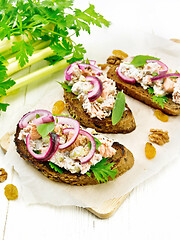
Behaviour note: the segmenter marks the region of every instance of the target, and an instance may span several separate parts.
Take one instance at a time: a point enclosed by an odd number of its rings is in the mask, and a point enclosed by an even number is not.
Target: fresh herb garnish
[[[55,127],[55,123],[53,122],[48,123],[40,124],[41,125],[37,126],[37,130],[38,132],[42,137],[42,138],[46,137],[49,133],[53,131]]]
[[[148,93],[153,96],[152,97],[153,102],[154,102],[158,103],[161,107],[163,109],[164,108],[164,104],[168,101],[168,97],[165,96],[159,97],[155,95],[154,94],[154,89],[151,87],[148,88]]]
[[[72,92],[71,88],[72,90],[72,86],[70,86],[65,82],[60,83],[62,82],[58,82],[62,87],[63,88],[64,88],[66,92]]]
[[[95,141],[96,147],[96,151],[99,147],[99,145],[100,147],[102,143],[98,140],[100,139],[97,139],[97,138],[93,136],[93,137]],[[90,150],[91,148],[91,142],[88,142],[88,146]]]
[[[38,114],[36,114],[36,119],[40,118],[40,115]]]
[[[142,67],[147,63],[146,60],[152,60],[150,59],[161,60],[158,58],[146,55],[138,55],[134,57],[130,64],[134,65],[136,67]]]
[[[16,82],[11,79],[9,78],[7,81],[7,77],[8,77],[6,73],[7,69],[3,62],[1,60],[0,63],[0,98],[2,98],[2,97],[7,95],[6,90],[7,90],[15,84],[15,83]],[[10,104],[4,103],[0,103],[0,111],[3,110],[1,111],[6,111],[7,107]]]
[[[169,78],[175,79],[179,78],[177,77],[171,77]],[[179,73],[176,69],[175,73]]]
[[[150,87],[147,89],[149,94],[152,95],[154,94],[154,89],[151,87]]]
[[[109,177],[113,179],[114,179],[117,174],[117,169],[112,169],[112,167],[113,167],[115,163],[107,163],[107,161],[108,159],[103,157],[102,160],[95,165],[92,165],[90,169],[86,174],[90,177],[91,177],[91,174],[93,173],[95,177],[99,183],[102,182],[108,182],[109,179],[107,178]],[[92,171],[93,172],[91,173],[90,171]]]
[[[37,154],[41,154],[41,151],[39,150],[32,150]]]
[[[117,96],[114,107],[112,113],[112,125],[116,125],[120,120],[123,114],[125,107],[125,96],[123,92],[119,92],[117,95]]]
[[[152,75],[154,77],[160,75],[156,72],[153,72]]]
[[[168,101],[168,97],[165,96],[159,97],[155,95],[152,96],[153,102],[159,103],[158,104],[160,105],[162,109],[164,108],[164,104]]]
[[[61,173],[63,173],[63,169],[58,166],[55,164],[51,162],[49,162],[49,166],[55,171]]]
[[[90,4],[88,8],[84,10],[81,10],[73,6],[73,0],[22,0],[2,0],[0,6],[0,55],[0,78],[0,82],[3,83],[0,88],[0,97],[4,96],[11,93],[17,89],[50,74],[67,67],[67,62],[70,63],[83,59],[86,51],[81,43],[76,43],[74,40],[74,36],[78,37],[81,30],[86,31],[90,34],[90,27],[93,25],[100,27],[106,26],[107,27],[111,24],[103,16],[95,11],[94,5]],[[48,66],[20,78],[15,81],[7,79],[5,84],[4,82],[6,78],[14,73],[19,71],[23,68],[44,59],[48,60],[51,67]],[[0,103],[0,110],[6,111],[8,104]],[[16,57],[16,63],[18,64],[10,63],[13,57]],[[28,60],[31,55],[31,61]],[[7,69],[4,64],[6,63]]]

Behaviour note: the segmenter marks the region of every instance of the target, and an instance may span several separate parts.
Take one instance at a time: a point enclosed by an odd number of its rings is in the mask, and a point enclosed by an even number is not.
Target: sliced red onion
[[[29,112],[23,116],[19,122],[19,126],[20,128],[24,128],[27,127],[28,123],[33,119],[34,119],[33,122],[35,125],[39,125],[43,123],[53,122],[54,120],[54,118],[51,112],[48,112],[50,111],[39,109],[41,110],[37,110],[30,112]],[[36,119],[36,115],[39,115],[40,117]]]
[[[89,60],[89,62],[91,65],[95,65],[96,63],[96,61],[94,60]]]
[[[121,71],[120,66],[119,66],[116,71],[117,75],[124,81],[128,83],[134,84],[136,81],[134,78],[131,78],[124,75]]]
[[[59,144],[59,136],[57,134],[53,133],[49,133],[50,139],[49,145],[46,152],[44,153],[38,154],[34,152],[30,145],[30,138],[31,140],[30,134],[27,135],[26,140],[26,144],[28,152],[35,158],[39,160],[46,161],[53,157],[53,156],[56,152],[58,148]]]
[[[93,156],[95,152],[96,148],[96,144],[94,139],[92,135],[86,131],[85,131],[81,129],[80,129],[79,133],[85,136],[90,140],[91,144],[91,148],[89,152],[86,156],[81,158],[80,160],[82,164],[88,162]],[[65,128],[67,129],[63,129],[63,133],[65,134],[70,133],[68,132],[75,130],[71,128]]]
[[[73,72],[75,64],[76,66],[77,64],[82,62],[82,59],[81,61],[77,61],[71,64],[66,68],[64,72],[65,76],[65,78],[67,81],[71,81],[71,76]]]
[[[101,80],[99,78],[92,76],[87,76],[86,79],[86,81],[90,81],[94,86],[92,90],[93,91],[88,92],[88,98],[90,102],[92,102],[99,98],[101,95],[103,90],[103,86]]]
[[[101,69],[93,65],[85,63],[79,63],[78,65],[81,70],[84,71],[85,71],[87,67],[87,69],[90,68],[94,74],[99,75],[103,72]]]
[[[146,60],[147,63],[151,62],[155,62],[159,64],[162,68],[164,70],[159,71],[158,73],[159,75],[166,74],[168,70],[167,64],[166,66],[163,62],[162,62],[158,60],[154,59],[150,59]]]
[[[151,77],[151,81],[154,81],[169,77],[180,77],[180,73],[167,73],[169,74],[159,75],[152,78]]]
[[[63,149],[68,147],[73,144],[77,137],[79,133],[80,129],[80,125],[78,121],[72,118],[66,117],[57,116],[55,119],[55,124],[59,123],[60,124],[64,124],[71,125],[73,127],[74,131],[75,132],[73,137],[72,137],[70,141],[66,142],[65,144],[61,144],[59,145],[59,149]]]

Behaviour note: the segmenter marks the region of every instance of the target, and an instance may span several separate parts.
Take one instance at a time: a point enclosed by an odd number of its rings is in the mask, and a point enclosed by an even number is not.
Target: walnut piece
[[[6,169],[0,168],[0,183],[4,182],[7,178],[7,172],[4,170]]]
[[[150,142],[155,143],[159,145],[162,145],[168,142],[169,142],[169,136],[167,131],[164,131],[160,129],[150,129],[151,134],[148,135],[149,139],[149,141],[152,141]]]

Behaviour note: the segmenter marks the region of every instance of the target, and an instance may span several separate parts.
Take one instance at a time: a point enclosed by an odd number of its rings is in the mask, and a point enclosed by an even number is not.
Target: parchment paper
[[[132,169],[127,172],[113,181],[105,184],[101,184],[93,186],[71,186],[67,184],[53,182],[45,177],[35,169],[20,158],[15,149],[13,141],[4,159],[8,164],[13,165],[19,176],[22,188],[22,195],[26,203],[31,204],[49,204],[57,206],[68,205],[75,205],[83,207],[97,207],[107,200],[124,195],[145,180],[158,172],[169,163],[174,160],[180,159],[180,150],[179,146],[180,140],[180,116],[176,117],[169,117],[169,121],[165,123],[158,120],[154,115],[155,110],[138,101],[126,96],[126,101],[131,109],[135,118],[136,124],[136,130],[129,134],[105,134],[109,137],[115,139],[128,148],[133,154],[135,159],[135,163]],[[85,44],[88,51],[87,55],[89,59],[94,59],[101,63],[105,63],[107,57],[111,54],[113,49],[120,49],[126,51],[129,55],[144,54],[148,54],[153,56],[160,57],[162,61],[166,63],[175,70],[179,70],[180,62],[180,46],[170,41],[148,34],[141,33],[135,34],[123,34],[123,36],[117,35],[112,30],[110,36],[105,32],[98,36],[98,31],[96,39],[89,39]],[[56,82],[56,80],[63,80],[63,72],[53,75],[52,81],[48,82],[48,87],[44,88],[43,91],[35,92],[38,96],[34,102],[36,104],[27,105],[23,106],[22,109],[14,114],[14,118],[9,122],[9,128],[12,132],[22,114],[28,111],[40,108],[51,110],[54,102],[63,98],[63,92],[61,88]],[[151,128],[160,129],[168,131],[170,138],[170,142],[162,146],[155,145],[157,153],[155,158],[151,160],[146,159],[144,151],[145,144],[148,140],[148,135]],[[4,116],[2,123],[8,120]]]

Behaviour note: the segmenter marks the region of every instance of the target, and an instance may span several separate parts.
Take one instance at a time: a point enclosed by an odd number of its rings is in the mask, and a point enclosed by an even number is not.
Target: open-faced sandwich
[[[85,130],[82,129],[78,121],[72,118],[61,116],[54,117],[48,110],[35,110],[24,115],[18,123],[15,135],[15,142],[17,149],[17,151],[23,159],[27,161],[44,175],[54,181],[67,183],[73,185],[85,185],[103,183],[113,179],[124,173],[132,167],[134,163],[134,159],[132,153],[125,147],[119,143],[112,140],[96,132],[95,130],[89,128]]]
[[[66,106],[71,115],[77,119],[83,126],[92,128],[99,132],[110,133],[128,133],[134,130],[136,126],[134,118],[132,113],[130,109],[125,102],[125,97],[123,93],[117,91],[114,81],[108,78],[101,68],[97,66],[95,61],[92,60],[87,63],[80,62],[76,62],[68,66],[68,67],[65,71],[65,82],[61,83],[61,85],[64,89],[64,97],[66,104]]]
[[[157,58],[150,56],[141,55],[130,57],[124,58],[122,53],[122,57],[114,56],[109,57],[107,60],[108,65],[111,67],[106,75],[117,83],[117,88],[125,93],[142,102],[150,106],[161,110],[165,113],[172,115],[180,115],[180,75],[177,71],[174,73],[162,62]]]

